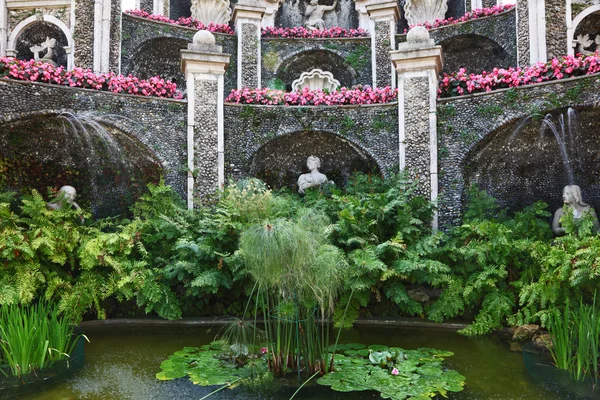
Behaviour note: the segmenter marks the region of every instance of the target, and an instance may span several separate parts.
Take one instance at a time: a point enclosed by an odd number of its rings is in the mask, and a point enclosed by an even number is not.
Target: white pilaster
[[[545,4],[545,0],[528,0],[529,14],[529,30],[530,52],[530,64],[534,64],[538,62],[547,62],[546,33],[546,25]]]
[[[164,15],[164,0],[154,0],[153,7],[153,14],[158,15]]]
[[[471,10],[478,9],[479,9],[483,8],[482,1],[483,0],[471,0]]]
[[[0,57],[6,56],[6,52],[8,37],[8,12],[6,2],[6,0],[0,0]]]

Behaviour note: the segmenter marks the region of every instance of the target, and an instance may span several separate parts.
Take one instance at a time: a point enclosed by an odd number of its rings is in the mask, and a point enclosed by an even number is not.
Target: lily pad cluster
[[[236,383],[248,382],[257,383],[272,380],[272,376],[267,367],[266,358],[261,356],[260,352],[256,354],[249,353],[246,349],[241,349],[235,346],[227,346],[223,341],[216,341],[200,347],[187,347],[173,354],[160,365],[161,371],[155,375],[158,380],[170,380],[188,377],[192,383],[203,386],[222,385],[232,385]],[[238,362],[242,356],[246,360],[242,363]]]
[[[465,377],[455,371],[444,368],[441,364],[445,358],[453,355],[453,353],[429,348],[420,348],[416,350],[405,350],[400,348],[375,345],[367,347],[361,344],[352,343],[344,345],[338,345],[336,350],[343,354],[335,354],[335,371],[327,374],[320,378],[317,382],[322,385],[329,386],[334,390],[343,392],[373,390],[379,392],[382,398],[397,400],[413,399],[412,400],[433,398],[438,394],[444,396],[449,392],[458,392],[463,390],[465,383]]]

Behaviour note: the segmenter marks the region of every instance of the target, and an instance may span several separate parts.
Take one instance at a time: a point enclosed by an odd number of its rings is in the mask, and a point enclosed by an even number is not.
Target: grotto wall
[[[441,99],[438,103],[438,144],[440,195],[439,209],[441,226],[459,223],[466,192],[470,184],[476,184],[498,198],[501,204],[514,210],[520,209],[540,199],[549,204],[552,210],[560,207],[562,188],[568,184],[558,148],[550,132],[545,132],[542,138],[539,133],[540,121],[549,112],[556,124],[560,114],[565,114],[568,107],[572,107],[581,115],[575,137],[585,149],[577,163],[575,183],[581,185],[586,201],[600,209],[600,147],[597,140],[600,100],[597,94],[600,89],[600,77],[595,75],[567,79],[547,83],[466,96],[454,99]],[[527,117],[532,118],[518,127]]]
[[[225,124],[225,165],[227,178],[236,178],[256,174],[277,187],[287,186],[293,189],[296,178],[302,173],[309,155],[315,155],[321,158],[323,168],[321,172],[332,175],[331,179],[336,178],[338,184],[342,184],[354,170],[380,173],[386,176],[398,170],[398,115],[396,102],[383,105],[346,106],[331,107],[263,106],[249,106],[226,104],[224,109],[225,121],[239,121]]]

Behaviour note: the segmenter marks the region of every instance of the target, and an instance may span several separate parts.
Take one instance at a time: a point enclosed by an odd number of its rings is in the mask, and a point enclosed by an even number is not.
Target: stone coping
[[[2,77],[0,80],[0,84],[15,84],[39,86],[50,88],[61,89],[74,90],[89,94],[91,93],[109,95],[119,97],[133,98],[146,101],[152,101],[156,100],[172,102],[182,104],[186,104],[188,99],[176,99],[163,97],[135,95],[126,93],[116,93],[109,91],[77,87],[73,87],[66,85],[60,85],[41,82],[36,82],[19,80]]]
[[[466,24],[483,21],[497,17],[502,16],[515,11],[516,5],[514,7],[505,11],[491,15],[477,18],[471,20],[454,23],[449,25],[441,26],[436,28],[432,28],[428,30],[429,32],[446,29],[447,28],[451,28],[460,26]],[[408,33],[398,33],[395,37],[405,37]]]
[[[171,321],[156,317],[151,318],[131,319],[114,319],[87,321],[82,322],[79,326],[84,329],[87,328],[125,326],[169,326],[174,327],[191,326],[203,326],[224,325],[237,319],[230,317],[197,317]],[[354,326],[373,326],[406,327],[451,330],[455,331],[464,328],[469,325],[461,322],[454,322],[438,323],[415,317],[372,317],[368,318],[360,318],[354,322]],[[255,322],[264,322],[261,318]],[[254,321],[254,319],[248,319],[248,321]]]
[[[440,98],[437,99],[438,103],[448,103],[457,100],[461,100],[497,94],[500,93],[515,89],[516,90],[524,90],[556,84],[560,84],[567,83],[593,78],[600,78],[600,73],[596,73],[594,74],[586,75],[562,79],[530,84],[524,85],[519,86],[511,88],[507,88],[495,89],[488,92],[475,93],[466,95],[452,97]]]
[[[198,32],[198,29],[191,27],[159,21],[153,20],[146,18],[132,15],[127,13],[123,11],[122,16],[135,20],[167,26],[190,31],[191,32]],[[234,34],[229,34],[218,32],[210,32],[215,35],[222,36],[228,38],[232,38],[237,36]]]
[[[383,103],[370,104],[340,105],[334,105],[330,106],[324,105],[275,105],[253,104],[227,103],[226,101],[224,104],[225,106],[238,107],[254,107],[261,108],[282,109],[280,108],[289,109],[300,109],[298,108],[307,109],[305,108],[314,109],[338,109],[340,108],[349,109],[365,107],[365,108],[383,106],[392,106],[397,107],[397,101],[393,101],[395,102]]]

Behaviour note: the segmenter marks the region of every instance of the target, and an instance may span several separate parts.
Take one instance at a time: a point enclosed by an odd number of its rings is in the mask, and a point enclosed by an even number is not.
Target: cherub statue
[[[53,60],[54,54],[54,49],[57,43],[57,39],[47,37],[45,42],[35,46],[30,47],[30,51],[34,53],[34,60],[38,61],[42,61],[54,65],[52,66],[57,66],[56,62]],[[40,60],[39,53],[45,49],[47,49],[46,54]]]
[[[596,231],[600,231],[600,225],[598,221],[598,218],[593,208],[591,208],[589,204],[583,202],[580,187],[576,185],[566,185],[563,190],[563,199],[564,205],[571,209],[574,219],[581,219],[584,215],[589,213],[594,219],[594,226]],[[563,235],[566,229],[561,226],[560,221],[564,213],[565,206],[555,210],[552,226],[553,233],[556,235]]]
[[[332,183],[334,182],[328,181],[327,176],[319,172],[318,169],[321,165],[319,157],[311,156],[307,160],[307,166],[310,172],[305,174],[300,175],[298,179],[299,193],[304,194],[305,189],[312,187],[319,186],[326,183]]]
[[[305,13],[305,28],[312,30],[324,30],[325,26],[323,18],[325,12],[335,10],[337,4],[337,0],[335,0],[332,6],[319,5],[317,0],[311,0],[309,5],[306,6]]]

